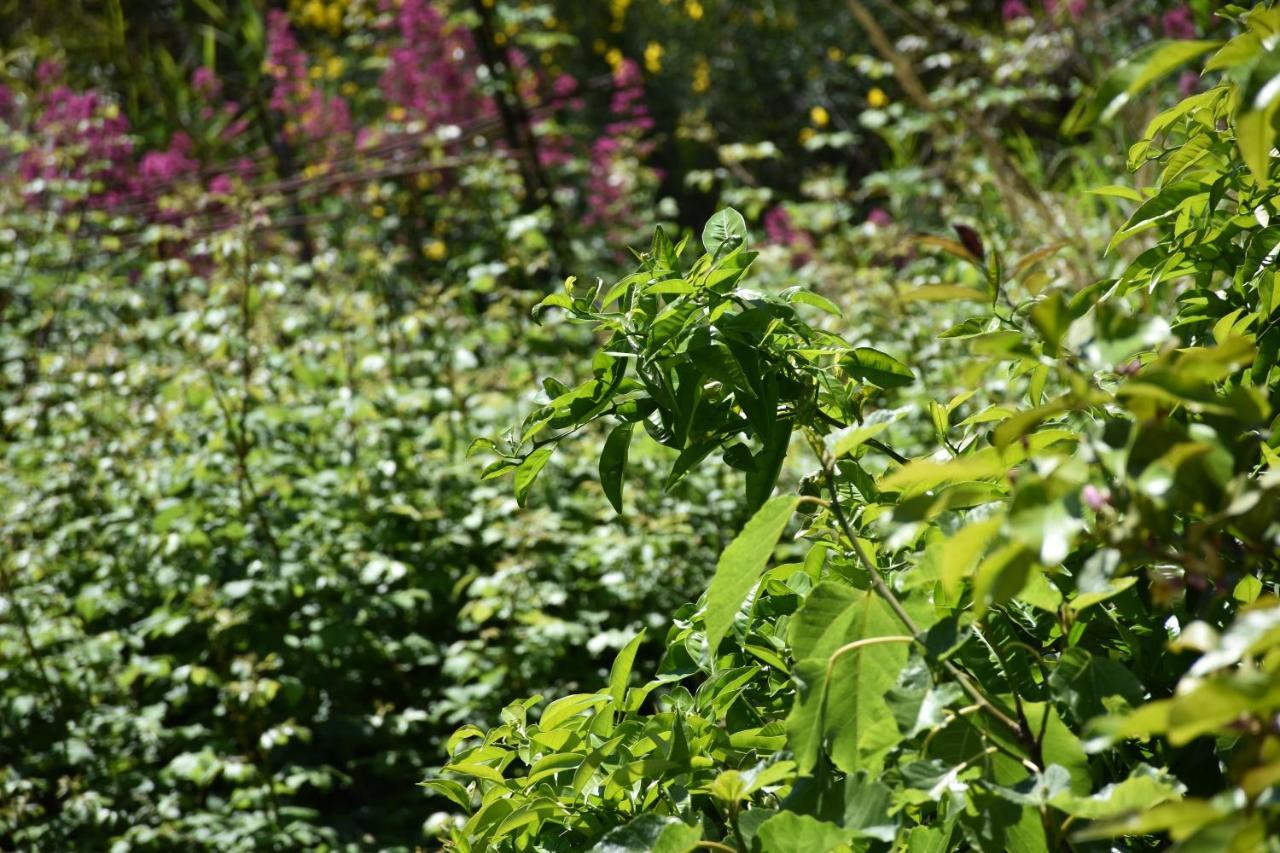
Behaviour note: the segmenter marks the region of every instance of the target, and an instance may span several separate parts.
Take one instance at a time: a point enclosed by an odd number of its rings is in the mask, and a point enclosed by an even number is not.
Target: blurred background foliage
[[[511,0],[290,0],[286,2],[0,1],[0,453],[0,847],[23,849],[408,849],[429,843],[451,806],[416,787],[460,722],[490,723],[511,699],[599,687],[616,652],[639,627],[655,628],[702,590],[717,554],[746,517],[739,475],[715,465],[663,490],[670,454],[653,443],[636,444],[625,519],[616,519],[596,481],[594,452],[559,454],[525,511],[465,453],[472,436],[499,432],[527,411],[535,378],[580,370],[595,341],[587,332],[534,325],[529,310],[569,273],[621,271],[655,225],[688,231],[725,203],[741,208],[764,251],[752,286],[777,290],[796,281],[852,310],[842,335],[924,352],[976,273],[921,239],[965,222],[1002,252],[1063,247],[1033,273],[1040,288],[1104,275],[1096,248],[1122,219],[1119,199],[1079,191],[1125,181],[1125,144],[1157,109],[1200,84],[1186,75],[1084,134],[1061,124],[1072,102],[1122,58],[1156,38],[1201,38],[1216,27],[1212,2],[852,2],[845,0],[518,2]],[[641,649],[638,669],[657,665],[657,642]]]

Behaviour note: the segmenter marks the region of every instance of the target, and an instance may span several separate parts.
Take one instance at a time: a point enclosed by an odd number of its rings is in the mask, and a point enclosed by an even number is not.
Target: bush
[[[803,289],[764,295],[741,286],[753,259],[742,217],[727,209],[707,223],[703,256],[692,262],[659,231],[636,273],[610,287],[577,285],[544,302],[603,335],[590,380],[560,391],[502,445],[491,471],[512,470],[521,497],[561,442],[595,419],[616,421],[599,461],[606,494],[619,493],[634,426],[677,451],[672,480],[712,453],[745,472],[746,498],[757,512],[720,556],[705,596],[675,613],[657,675],[634,682],[631,645],[618,655],[604,689],[560,698],[533,715],[537,700],[510,704],[497,728],[462,727],[449,742],[449,762],[425,783],[464,812],[450,839],[456,849],[630,850],[1149,849],[1171,840],[1181,849],[1273,849],[1280,821],[1275,805],[1280,601],[1277,597],[1280,475],[1274,253],[1273,44],[1280,14],[1260,6],[1205,66],[1218,82],[1157,116],[1129,156],[1161,167],[1159,178],[1112,240],[1112,248],[1143,232],[1156,237],[1122,272],[1076,292],[1036,286],[1023,277],[1051,248],[1011,262],[970,228],[933,243],[982,272],[984,310],[936,332],[941,349],[893,355],[816,328],[806,317],[837,306]],[[1102,86],[1080,123],[1215,44],[1190,42],[1155,47]],[[769,497],[793,443],[810,469],[793,490]],[[863,292],[852,322],[857,335],[883,306]],[[785,537],[786,560],[770,560]]]

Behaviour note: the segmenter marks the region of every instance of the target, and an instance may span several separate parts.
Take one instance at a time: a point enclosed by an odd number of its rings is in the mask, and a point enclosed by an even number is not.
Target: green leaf
[[[524,506],[529,491],[541,471],[545,466],[554,452],[556,446],[553,442],[541,446],[532,451],[516,468],[514,478],[516,499],[519,505]]]
[[[809,305],[832,315],[839,317],[843,316],[839,307],[829,299],[813,292],[804,290],[797,290],[785,296],[789,302]]]
[[[1063,124],[1063,132],[1069,135],[1085,132],[1096,121],[1109,121],[1135,96],[1185,63],[1222,43],[1218,41],[1177,40],[1157,42],[1139,51],[1129,60],[1107,75],[1094,93],[1078,102]]]
[[[898,834],[898,821],[891,817],[892,793],[891,789],[864,772],[849,774],[845,781],[843,825],[847,830],[852,830],[854,838],[870,838],[891,843]]]
[[[1180,799],[1186,790],[1178,779],[1166,771],[1154,768],[1146,764],[1138,764],[1124,781],[1106,786],[1091,796],[1081,796],[1066,790],[1050,800],[1052,806],[1072,816],[1089,820],[1113,819],[1131,813],[1140,813],[1167,801]]]
[[[545,708],[539,721],[539,727],[545,731],[556,729],[566,721],[589,709],[604,703],[610,699],[610,694],[604,693],[579,693],[566,696],[552,702]]]
[[[797,496],[779,496],[768,501],[760,508],[725,550],[719,559],[708,590],[705,620],[708,649],[714,655],[743,602],[765,568],[774,549],[799,503]]]
[[[813,590],[792,622],[789,638],[794,656],[799,662],[793,672],[801,684],[799,695],[787,720],[788,740],[802,773],[811,771],[824,744],[828,743],[833,764],[848,773],[878,762],[885,751],[902,738],[886,700],[908,655],[906,642],[882,642],[851,647],[847,644],[883,638],[905,638],[896,616],[883,599],[870,590],[857,590],[832,581],[824,581]]]
[[[707,253],[714,256],[719,253],[745,245],[748,237],[746,222],[742,214],[732,208],[724,208],[712,216],[705,225],[702,237],[702,242]]]
[[[1264,187],[1268,185],[1271,154],[1277,135],[1275,124],[1277,112],[1280,107],[1280,52],[1266,51],[1251,69],[1247,80],[1240,93],[1239,110],[1235,118],[1236,139],[1241,155],[1258,183]]]
[[[441,779],[431,779],[420,783],[421,786],[447,798],[465,811],[470,812],[472,807],[471,798],[467,791],[465,786],[453,780]]]
[[[849,375],[882,388],[904,387],[915,381],[915,376],[907,366],[883,352],[869,347],[858,347],[841,359],[841,366]]]
[[[613,699],[615,708],[622,709],[626,691],[637,652],[645,636],[645,630],[642,630],[628,642],[618,654],[612,665],[608,681],[610,695]]]
[[[696,848],[701,838],[701,831],[698,827],[688,825],[676,817],[647,812],[635,818],[628,823],[609,832],[591,849],[592,853],[686,853]]]
[[[502,784],[504,779],[501,773],[496,769],[485,764],[469,762],[447,764],[443,769],[445,771]]]
[[[775,815],[760,825],[756,837],[765,851],[803,851],[807,853],[825,853],[841,847],[851,838],[852,833],[836,824],[822,821],[810,816],[784,811]]]
[[[599,471],[601,485],[610,503],[617,513],[621,514],[623,510],[622,497],[624,477],[627,464],[628,453],[634,427],[633,422],[623,422],[615,427],[606,439],[599,462]]]
[[[1133,707],[1141,703],[1144,691],[1141,684],[1133,674],[1121,664],[1103,656],[1093,654],[1076,646],[1064,652],[1049,677],[1048,685],[1051,696],[1071,713],[1076,722],[1081,723],[1106,712],[1107,702],[1112,696],[1120,696]]]

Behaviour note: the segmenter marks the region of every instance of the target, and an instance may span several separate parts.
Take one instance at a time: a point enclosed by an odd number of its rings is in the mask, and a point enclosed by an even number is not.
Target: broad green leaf
[[[1087,820],[1097,820],[1117,818],[1129,814],[1140,813],[1171,800],[1180,800],[1186,789],[1172,774],[1145,764],[1140,764],[1130,772],[1129,777],[1118,783],[1107,785],[1091,796],[1082,796],[1065,790],[1050,801],[1054,807],[1070,815]]]
[[[746,223],[742,215],[732,208],[724,208],[711,217],[705,225],[702,236],[702,242],[707,253],[713,256],[728,249],[738,248],[747,242],[748,234]]]
[[[1116,696],[1122,697],[1131,707],[1141,703],[1144,691],[1140,682],[1125,666],[1104,656],[1092,654],[1078,646],[1065,651],[1049,676],[1048,687],[1053,699],[1068,710],[1076,722],[1081,724],[1096,716],[1105,713],[1108,700]]]
[[[688,853],[696,848],[701,838],[701,831],[698,827],[688,825],[676,817],[651,813],[646,813],[634,818],[628,823],[609,832],[591,849],[591,853]]]
[[[705,620],[708,649],[714,654],[746,597],[759,578],[799,502],[797,496],[779,496],[768,501],[762,506],[723,552],[718,562],[708,590]]]
[[[765,851],[803,851],[807,853],[826,853],[843,847],[852,837],[853,833],[833,823],[825,822],[809,816],[784,811],[773,816],[759,826],[756,837]]]
[[[877,761],[901,737],[886,700],[909,653],[905,642],[878,642],[853,648],[847,645],[865,640],[905,639],[902,625],[887,604],[871,590],[858,590],[826,580],[812,591],[792,623],[790,637],[793,654],[799,660],[794,673],[802,685],[787,722],[789,742],[802,773],[811,771],[824,744],[828,744],[833,764],[846,772],[853,772]]]
[[[852,830],[855,838],[870,838],[891,843],[898,834],[898,820],[890,816],[892,801],[892,790],[868,774],[859,772],[851,774],[845,779],[843,825],[845,829]]]

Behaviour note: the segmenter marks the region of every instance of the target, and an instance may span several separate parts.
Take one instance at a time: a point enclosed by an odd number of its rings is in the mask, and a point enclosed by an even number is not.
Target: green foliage
[[[1181,849],[1272,849],[1280,824],[1274,796],[1280,779],[1280,596],[1280,422],[1275,255],[1271,104],[1254,83],[1272,63],[1272,9],[1258,8],[1208,66],[1222,72],[1210,88],[1158,116],[1131,156],[1156,163],[1159,177],[1111,242],[1148,241],[1116,274],[1074,291],[1020,279],[1035,257],[1006,271],[998,250],[962,229],[960,242],[933,240],[977,272],[988,293],[986,311],[933,330],[940,345],[902,361],[819,328],[797,310],[796,291],[757,293],[742,286],[750,261],[736,214],[721,212],[706,226],[705,255],[689,264],[660,230],[633,275],[547,299],[571,320],[591,324],[602,337],[591,381],[558,391],[502,448],[500,465],[519,468],[596,418],[636,423],[675,454],[669,484],[714,452],[743,472],[753,517],[724,552],[705,597],[676,611],[658,674],[622,690],[623,658],[607,690],[551,705],[532,723],[526,703],[509,706],[504,726],[459,730],[436,784],[456,785],[468,818],[452,839],[457,849],[692,849],[697,845],[746,851],[1151,849],[1171,839]],[[1099,112],[1211,45],[1197,43],[1144,57]],[[795,495],[770,499],[794,433],[810,451]],[[773,563],[772,552],[799,507],[800,559]],[[616,489],[622,466],[610,439],[607,470]],[[954,396],[934,394],[960,378],[969,387]]]

